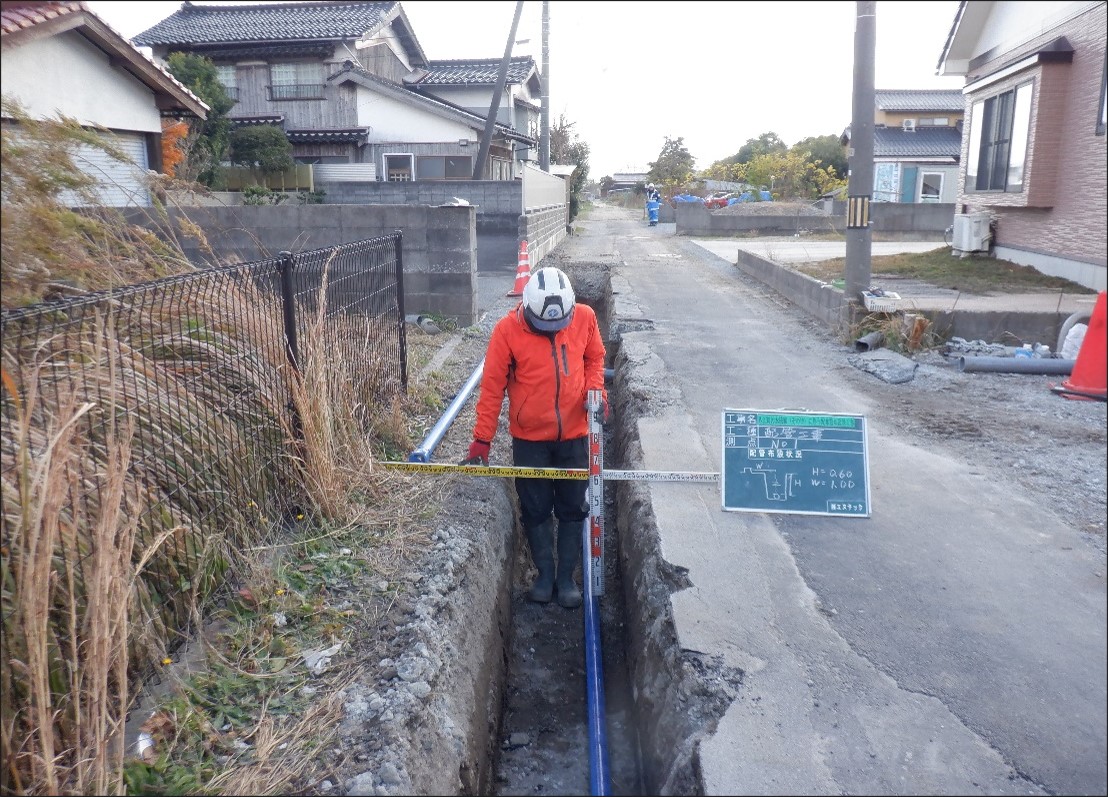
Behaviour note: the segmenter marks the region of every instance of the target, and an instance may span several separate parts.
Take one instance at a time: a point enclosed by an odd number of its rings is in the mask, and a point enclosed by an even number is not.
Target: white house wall
[[[432,94],[484,117],[487,115],[492,93],[490,88],[478,88],[439,86],[433,86],[429,90]],[[513,124],[511,93],[507,89],[501,99],[501,103],[498,109],[497,120],[503,124]]]
[[[359,86],[357,90],[357,104],[358,126],[370,128],[369,142],[437,143],[456,141],[461,139],[478,140],[480,134],[468,125],[446,119],[418,109],[404,102]]]
[[[1059,25],[1098,4],[1087,0],[1079,2],[1050,2],[1042,0],[1009,1],[994,3],[971,55],[976,56],[993,49],[1010,50],[1048,32]]]
[[[59,112],[87,126],[102,126],[110,129],[156,133],[161,133],[161,121],[152,91],[123,69],[111,66],[107,55],[92,45],[82,35],[71,31],[5,49],[3,55],[2,94],[16,97],[34,119],[56,118]]]

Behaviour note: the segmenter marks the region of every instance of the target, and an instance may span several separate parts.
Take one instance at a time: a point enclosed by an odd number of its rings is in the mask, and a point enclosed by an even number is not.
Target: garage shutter
[[[108,136],[109,140],[133,162],[125,163],[113,158],[101,149],[82,144],[76,146],[73,153],[74,162],[80,170],[94,179],[97,184],[97,193],[100,204],[111,207],[150,206],[150,196],[147,186],[146,170],[149,169],[144,135],[140,133],[113,133]],[[75,195],[67,193],[60,198],[68,206],[78,206],[86,203]]]

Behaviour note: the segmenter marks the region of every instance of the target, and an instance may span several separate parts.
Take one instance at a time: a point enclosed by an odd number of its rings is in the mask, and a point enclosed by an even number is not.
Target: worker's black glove
[[[610,407],[607,399],[601,399],[600,412],[601,422],[604,424],[608,423],[611,417]],[[587,412],[590,410],[587,398],[586,400],[585,407]]]
[[[480,465],[487,466],[489,462],[489,457],[491,446],[491,442],[474,439],[469,448],[467,456],[460,464],[463,465]]]

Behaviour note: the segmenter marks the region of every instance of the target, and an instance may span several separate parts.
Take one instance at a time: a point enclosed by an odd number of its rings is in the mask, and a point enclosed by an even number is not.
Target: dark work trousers
[[[590,515],[587,499],[588,481],[579,479],[553,479],[515,478],[515,486],[520,505],[521,521],[525,528],[533,528],[543,523],[553,513],[560,522],[580,522]],[[539,442],[512,438],[513,464],[519,467],[588,468],[588,436],[565,441]]]

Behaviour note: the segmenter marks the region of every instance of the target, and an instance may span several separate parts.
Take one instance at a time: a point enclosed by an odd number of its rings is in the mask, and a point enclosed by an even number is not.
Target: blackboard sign
[[[721,472],[721,493],[724,511],[740,511],[870,517],[866,426],[864,416],[820,412],[725,409],[722,416],[723,462]]]

